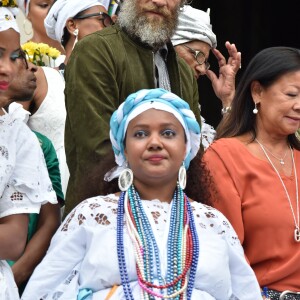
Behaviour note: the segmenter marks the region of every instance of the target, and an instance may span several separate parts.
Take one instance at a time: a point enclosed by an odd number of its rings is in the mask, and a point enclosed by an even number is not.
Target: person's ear
[[[258,81],[253,81],[251,84],[251,92],[252,98],[255,103],[259,103],[262,96],[263,89],[261,85]]]
[[[68,19],[66,23],[66,27],[68,31],[73,37],[74,34],[74,30],[75,32],[78,28],[77,27],[76,21],[75,20],[70,18],[71,19]]]

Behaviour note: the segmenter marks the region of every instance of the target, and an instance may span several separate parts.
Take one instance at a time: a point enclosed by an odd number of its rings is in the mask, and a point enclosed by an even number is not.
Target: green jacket
[[[155,88],[155,73],[154,54],[152,49],[131,38],[116,25],[87,36],[78,43],[73,51],[65,71],[66,86],[65,91],[65,96],[67,115],[65,131],[65,144],[67,163],[70,171],[70,175],[66,197],[65,214],[69,213],[80,201],[89,197],[103,194],[101,187],[104,175],[108,170],[105,166],[105,160],[110,160],[114,157],[109,137],[109,121],[112,114],[125,99],[128,95],[141,89]],[[190,68],[183,60],[178,58],[172,45],[168,44],[167,66],[171,85],[171,91],[188,102],[200,123],[200,113],[198,103],[198,90],[196,81]]]

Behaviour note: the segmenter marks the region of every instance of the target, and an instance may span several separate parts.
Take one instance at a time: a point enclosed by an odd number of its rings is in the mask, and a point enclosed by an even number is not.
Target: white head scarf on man
[[[3,31],[7,30],[11,28],[13,29],[17,32],[19,32],[19,30],[15,17],[17,11],[19,11],[15,8],[0,7],[0,31]]]
[[[192,7],[188,5],[184,5],[183,10],[179,14],[179,18],[178,25],[176,31],[171,40],[174,46],[192,41],[193,40],[197,40],[205,42],[213,48],[215,48],[217,45],[216,35],[213,33],[211,24],[210,23],[210,18],[209,14],[201,10]]]
[[[60,42],[61,43],[65,26],[68,19],[73,17],[77,15],[78,13],[94,6],[101,5],[107,10],[109,6],[110,2],[109,0],[57,0],[52,6],[48,13],[46,19],[45,17],[44,24],[46,29],[47,35],[51,38]]]

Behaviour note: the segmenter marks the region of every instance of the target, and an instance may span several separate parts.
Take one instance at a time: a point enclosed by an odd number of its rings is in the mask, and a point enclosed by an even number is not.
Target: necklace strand
[[[300,242],[300,233],[299,222],[300,218],[299,211],[298,190],[298,181],[296,167],[295,163],[294,156],[291,146],[289,144],[289,148],[291,152],[291,154],[293,165],[295,179],[296,183],[295,182],[296,190],[296,205],[297,221],[294,211],[289,194],[285,185],[278,171],[271,160],[266,151],[264,146],[256,139],[255,139],[263,151],[266,157],[276,173],[285,191],[290,207],[293,216],[295,227],[294,234],[294,238],[296,242]]]
[[[126,227],[133,245],[136,262],[138,281],[141,288],[141,295],[140,299],[154,300],[155,297],[166,299],[180,300],[191,299],[192,290],[193,290],[198,260],[199,242],[193,217],[192,209],[188,199],[178,186],[173,197],[170,220],[170,227],[168,237],[167,255],[167,280],[162,278],[161,265],[158,248],[152,230],[151,226],[143,208],[141,200],[133,185],[127,191],[122,193],[119,199],[117,221],[117,246],[119,267],[121,279],[126,300],[133,300],[133,296],[129,281],[124,250],[123,226],[125,221]],[[171,272],[174,273],[171,277],[168,276]],[[158,279],[158,283],[154,279]]]
[[[265,150],[269,152],[275,159],[279,160],[280,164],[283,165],[285,164],[284,159],[285,159],[288,152],[289,148],[287,149],[283,157],[281,158],[280,158],[275,155],[265,146],[263,146]],[[261,145],[263,144],[256,139],[257,142]]]

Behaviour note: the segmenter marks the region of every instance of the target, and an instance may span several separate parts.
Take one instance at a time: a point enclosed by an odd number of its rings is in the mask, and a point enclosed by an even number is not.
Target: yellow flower
[[[41,54],[44,55],[48,55],[49,51],[49,47],[50,48],[48,44],[43,43],[39,43],[38,42],[37,47],[40,51]]]
[[[28,43],[26,43],[22,45],[22,49],[24,50],[28,57],[29,61],[30,61],[35,64],[41,66],[51,66],[52,60],[54,60],[62,53],[55,48],[50,47],[48,44],[42,43],[26,42]]]
[[[1,5],[2,4],[1,6],[6,7],[17,7],[17,4],[15,0],[2,0],[2,1],[0,0]]]
[[[55,48],[51,47],[50,47],[48,55],[53,59],[55,59],[61,54],[60,51]]]

